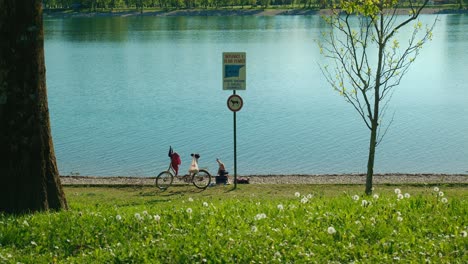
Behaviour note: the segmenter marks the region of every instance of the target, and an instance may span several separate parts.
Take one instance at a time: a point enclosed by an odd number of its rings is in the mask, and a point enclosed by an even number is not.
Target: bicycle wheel
[[[162,190],[165,190],[172,184],[174,175],[168,171],[162,171],[156,178],[156,179],[155,183],[158,188]]]
[[[194,185],[195,186],[200,189],[204,189],[208,187],[211,182],[211,176],[208,171],[201,169],[200,171],[193,176],[192,181]]]

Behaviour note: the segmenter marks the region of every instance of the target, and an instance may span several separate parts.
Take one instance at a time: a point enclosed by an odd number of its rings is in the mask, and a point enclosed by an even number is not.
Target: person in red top
[[[175,153],[170,145],[170,147],[168,155],[170,157],[171,161],[171,166],[175,172],[176,177],[178,174],[179,166],[181,163],[180,155],[176,152]]]

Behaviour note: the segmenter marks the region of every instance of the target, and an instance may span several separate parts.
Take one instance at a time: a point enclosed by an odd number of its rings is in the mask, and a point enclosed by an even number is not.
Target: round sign
[[[239,95],[233,94],[228,98],[227,103],[228,108],[232,111],[235,112],[239,111],[242,107],[243,105],[243,101],[241,97]]]

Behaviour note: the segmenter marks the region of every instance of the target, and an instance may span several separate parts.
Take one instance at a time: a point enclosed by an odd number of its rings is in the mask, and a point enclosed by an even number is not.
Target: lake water
[[[238,174],[290,174],[364,173],[366,169],[369,132],[356,111],[326,83],[318,65],[324,61],[315,42],[326,26],[319,16],[282,16],[270,17],[241,16],[237,17],[126,17],[45,19],[45,46],[49,103],[56,156],[61,175],[75,174],[104,176],[151,176],[167,167],[169,144],[182,155],[182,173],[188,169],[192,152],[201,153],[200,166],[216,172],[216,158],[223,160],[229,170],[233,173],[233,113],[227,109],[226,100],[232,92],[222,90],[222,52],[247,52],[247,90],[237,92],[244,100],[244,107],[237,114],[237,134]],[[468,15],[441,15],[434,31],[434,40],[427,44],[393,96],[387,120],[393,115],[393,122],[377,151],[375,172],[426,173],[466,173],[468,166]],[[436,16],[422,16],[423,22],[431,22]]]

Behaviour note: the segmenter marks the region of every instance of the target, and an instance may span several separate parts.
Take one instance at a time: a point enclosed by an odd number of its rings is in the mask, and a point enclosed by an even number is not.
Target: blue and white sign
[[[223,90],[246,90],[246,52],[223,52]]]

